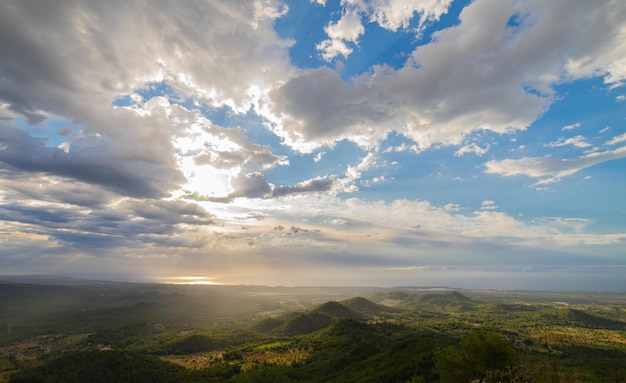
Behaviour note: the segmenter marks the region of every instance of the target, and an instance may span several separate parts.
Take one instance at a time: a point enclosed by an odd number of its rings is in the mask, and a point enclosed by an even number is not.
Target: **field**
[[[0,382],[150,381],[155,382],[421,382],[626,382],[626,294],[607,293],[462,290],[406,287],[389,288],[221,286],[195,286],[63,280],[3,281],[0,285]]]

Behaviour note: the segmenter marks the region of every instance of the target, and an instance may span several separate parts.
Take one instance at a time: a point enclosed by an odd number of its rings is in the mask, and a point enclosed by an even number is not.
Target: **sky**
[[[51,274],[129,281],[278,285],[441,286],[472,288],[626,291],[626,2],[619,0],[228,0],[108,0],[2,0],[0,10],[0,275]]]

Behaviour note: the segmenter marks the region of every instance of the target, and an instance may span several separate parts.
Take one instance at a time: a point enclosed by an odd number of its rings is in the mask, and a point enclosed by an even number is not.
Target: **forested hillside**
[[[280,288],[241,286],[208,286],[202,287],[124,284],[90,284],[78,286],[51,286],[5,283],[0,285],[0,324],[4,330],[0,338],[0,380],[11,382],[428,382],[626,382],[626,307],[621,294],[607,294],[586,299],[584,293],[556,293],[460,291],[423,291],[413,288],[384,289]]]

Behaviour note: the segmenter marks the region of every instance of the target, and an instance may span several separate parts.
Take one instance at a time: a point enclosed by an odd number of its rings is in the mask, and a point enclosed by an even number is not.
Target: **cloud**
[[[204,210],[219,211],[219,204],[125,198],[109,193],[110,199],[87,209],[63,204],[44,206],[26,203],[31,198],[3,185],[1,189],[9,193],[0,205],[0,229],[10,227],[11,236],[0,238],[3,271],[36,260],[49,271],[59,267],[58,254],[64,254],[61,272],[85,269],[108,271],[122,270],[138,273],[148,264],[154,274],[196,269],[218,270],[221,282],[254,281],[260,271],[264,277],[258,283],[280,276],[276,272],[298,275],[304,267],[311,278],[321,275],[343,281],[354,272],[354,283],[369,274],[363,269],[413,265],[417,262],[428,266],[492,264],[501,266],[525,264],[555,264],[567,257],[568,262],[590,262],[589,257],[576,254],[587,246],[607,246],[600,260],[608,261],[623,248],[626,234],[595,234],[588,229],[592,221],[557,217],[525,222],[501,212],[486,210],[472,211],[459,205],[438,206],[422,200],[371,201],[355,198],[345,199],[325,193],[289,193],[278,200],[270,198],[235,199],[230,207],[231,217],[217,218]],[[301,184],[302,189],[316,188],[313,181]],[[26,240],[30,242],[24,253],[17,254]],[[241,230],[242,221],[249,222],[246,230]],[[96,260],[102,257],[108,258],[104,265]],[[6,201],[19,201],[7,208]],[[282,283],[288,283],[286,279],[271,279]],[[495,206],[489,200],[483,206]],[[7,254],[13,257],[8,265]],[[386,280],[398,280],[389,275]],[[61,182],[55,187],[66,187]]]
[[[454,154],[457,157],[463,156],[464,154],[473,153],[479,156],[481,156],[487,153],[489,149],[489,145],[488,144],[485,148],[481,148],[477,145],[473,143],[464,146],[457,150]]]
[[[582,2],[574,6],[564,1],[546,2],[535,1],[525,2],[478,0],[471,3],[461,11],[459,24],[436,32],[430,42],[417,47],[403,66],[397,70],[384,66],[374,66],[370,72],[345,82],[331,69],[313,69],[300,71],[270,92],[264,114],[273,124],[272,129],[287,145],[303,153],[346,139],[366,147],[373,147],[391,131],[395,131],[414,141],[419,151],[437,145],[460,145],[469,133],[480,130],[504,133],[525,129],[544,113],[555,99],[554,85],[592,76],[601,76],[607,84],[618,85],[626,75],[617,64],[626,54],[626,48],[619,37],[626,14],[626,6],[608,1],[592,5]],[[586,25],[593,33],[584,32],[576,25]],[[577,66],[571,64],[592,57],[590,61]],[[515,26],[508,23],[510,18],[517,18]]]
[[[558,181],[560,178],[574,174],[586,168],[608,161],[626,158],[626,147],[621,147],[613,150],[601,151],[589,153],[582,156],[567,159],[563,158],[547,157],[524,157],[520,159],[491,160],[486,163],[486,173],[508,176],[524,175],[536,178],[548,176],[552,178],[540,181],[542,183]]]
[[[400,28],[406,29],[416,13],[419,15],[419,21],[416,30],[418,34],[422,32],[426,26],[439,20],[440,16],[447,13],[448,9],[452,2],[451,0],[431,0],[427,1],[413,0],[372,0],[368,1],[352,0],[343,0],[342,3],[360,11],[371,22],[375,22],[384,28],[395,32]]]
[[[273,89],[269,94],[270,99],[263,114],[273,122],[272,129],[282,139],[285,144],[301,152],[309,153],[318,148],[345,139],[367,146],[374,146],[377,141],[385,138],[386,130],[373,129],[372,124],[379,124],[384,127],[393,117],[396,101],[381,96],[377,98],[373,95],[374,90],[363,84],[350,84],[341,80],[338,73],[327,67],[303,71],[301,75],[291,78],[283,84]]]
[[[347,47],[346,43],[358,44],[358,38],[366,31],[357,13],[348,11],[343,13],[341,18],[335,23],[329,23],[324,29],[329,38],[319,43],[315,48],[322,52],[322,57],[327,61],[332,61],[336,56],[341,55],[347,58],[352,52],[352,48]]]
[[[481,210],[493,210],[498,208],[498,206],[496,206],[494,201],[488,200],[486,200],[481,203],[480,211]]]
[[[591,146],[586,140],[584,136],[579,135],[569,138],[561,137],[555,142],[549,143],[544,145],[544,146],[553,148],[571,145],[579,148],[583,148]]]
[[[343,185],[339,189],[339,191],[346,192],[353,192],[358,190],[357,186],[354,183],[362,177],[362,173],[368,171],[373,167],[377,167],[379,166],[376,161],[376,154],[370,151],[366,156],[362,158],[360,163],[355,166],[348,166],[345,174],[346,178],[338,180],[340,185]],[[375,181],[366,181],[365,184],[366,186],[376,182],[384,181],[384,177]]]
[[[626,142],[626,133],[623,133],[623,134],[616,136],[612,139],[606,142],[605,145],[607,145],[611,146],[622,142]]]
[[[504,134],[528,128],[559,98],[554,87],[588,77],[602,78],[610,89],[624,82],[624,6],[619,2],[476,0],[466,6],[456,24],[420,41],[419,34],[446,13],[452,1],[343,1],[341,18],[325,25],[330,44],[321,53],[336,58],[359,46],[369,22],[395,32],[417,34],[413,52],[404,52],[406,61],[395,66],[376,65],[351,78],[329,68],[295,68],[289,56],[293,41],[279,37],[274,24],[288,9],[277,1],[190,1],[154,3],[141,0],[94,2],[63,0],[33,5],[31,1],[9,0],[0,2],[0,78],[0,270],[29,270],[37,272],[94,270],[145,273],[146,265],[157,273],[198,269],[219,270],[225,281],[237,283],[290,275],[296,283],[313,270],[319,275],[358,279],[368,267],[372,276],[390,265],[490,262],[505,264],[548,259],[555,263],[564,256],[596,262],[589,246],[601,261],[620,258],[626,236],[622,233],[596,234],[592,222],[567,219],[525,220],[497,210],[488,200],[475,211],[454,203],[440,206],[421,200],[373,201],[339,195],[392,178],[368,173],[387,165],[385,159],[404,161],[411,153],[453,144],[457,154],[484,154],[488,150],[467,139],[478,130]],[[595,164],[625,157],[621,134],[604,143],[611,148],[568,159],[532,157],[487,162],[486,172],[504,175],[526,174],[545,184]],[[368,154],[344,165],[323,161],[313,170],[302,168],[302,182],[278,183],[290,154],[315,153],[314,162],[343,139],[354,143]],[[345,166],[345,173],[324,174],[321,165]],[[584,144],[584,139],[559,140],[554,145]],[[389,139],[388,150],[379,155],[380,143]]]
[[[68,98],[73,98],[69,90],[81,90],[80,94],[102,95],[111,99],[118,94],[129,92],[150,78],[158,77],[165,71],[176,75],[183,73],[220,103],[229,100],[236,104],[245,103],[250,85],[263,83],[268,77],[277,76],[288,67],[287,55],[280,52],[288,43],[280,40],[272,29],[272,22],[283,13],[278,4],[273,2],[232,1],[226,4],[212,2],[200,3],[185,2],[174,5],[145,3],[139,0],[101,4],[63,0],[52,6],[30,7],[19,1],[4,2],[2,8],[2,36],[12,36],[4,41],[6,52],[10,60],[3,60],[2,72],[12,75],[3,87],[0,97],[11,101],[12,108],[31,116],[55,106],[71,109]],[[51,95],[58,96],[53,105],[49,100]],[[66,111],[56,110],[61,115],[70,117]],[[31,97],[24,97],[27,91]]]
[[[153,197],[165,195],[185,183],[184,175],[178,168],[180,159],[172,142],[180,139],[190,118],[165,97],[155,97],[145,100],[137,93],[160,84],[170,89],[167,96],[213,107],[229,106],[236,111],[247,111],[258,98],[258,94],[291,71],[287,50],[291,42],[279,38],[273,29],[274,20],[284,14],[285,8],[275,2],[232,1],[227,3],[183,1],[174,5],[149,3],[139,0],[109,2],[105,4],[61,0],[53,6],[29,6],[28,2],[10,1],[0,4],[0,37],[5,59],[0,61],[3,85],[0,89],[1,114],[35,124],[50,118],[69,121],[83,128],[82,136],[76,139],[68,138],[62,150],[47,147],[36,139],[19,138],[23,152],[10,148],[3,151],[2,160],[16,169],[57,175],[95,183],[128,195]],[[213,150],[198,153],[198,164],[210,161],[219,169],[242,166],[247,172],[269,168],[285,161],[264,147],[246,142],[236,128],[220,133],[237,146],[240,152]],[[111,107],[112,103],[126,95],[137,104],[132,107]],[[218,137],[218,128],[209,132]],[[6,131],[2,139],[9,140]]]
[[[359,190],[354,183],[362,177],[362,173],[378,166],[375,152],[370,152],[355,166],[348,165],[344,178],[334,175],[319,176],[293,185],[276,185],[269,182],[262,172],[244,172],[231,175],[229,185],[232,191],[222,196],[207,195],[195,192],[187,194],[183,197],[203,201],[207,201],[223,203],[232,203],[236,198],[269,199],[301,194],[320,193],[336,194],[341,193],[349,193]],[[382,177],[366,183],[381,182],[386,178]]]
[[[447,205],[443,206],[443,209],[448,212],[456,212],[461,210],[462,208],[460,205],[456,204],[445,204]]]
[[[185,197],[201,201],[206,201],[222,203],[232,203],[236,198],[261,199],[269,199],[293,195],[313,193],[336,193],[345,191],[345,181],[341,180],[336,176],[318,177],[304,181],[292,186],[286,185],[275,185],[269,182],[263,174],[257,172],[238,175],[231,182],[231,186],[235,190],[226,196],[217,197],[200,195],[188,195]]]
[[[314,179],[309,180],[299,183],[294,186],[275,186],[273,192],[273,196],[278,197],[292,194],[315,193],[322,193],[331,191],[337,184],[337,177],[319,177]]]
[[[493,201],[484,201],[480,210],[472,211],[459,205],[438,206],[422,200],[368,201],[357,198],[343,199],[327,194],[289,195],[278,202],[270,199],[258,200],[248,206],[273,218],[265,224],[269,229],[280,226],[285,227],[306,225],[308,231],[316,236],[307,238],[306,246],[315,254],[314,248],[341,251],[359,252],[371,255],[384,250],[389,259],[406,260],[411,259],[417,254],[427,264],[437,263],[441,256],[441,249],[466,254],[471,251],[473,256],[466,261],[482,264],[485,257],[500,263],[518,262],[515,256],[508,257],[496,255],[508,253],[505,249],[526,254],[525,261],[529,261],[529,249],[540,251],[570,252],[570,256],[579,252],[578,246],[591,246],[598,245],[615,246],[626,241],[626,233],[596,234],[590,231],[591,221],[566,217],[556,217],[527,221],[518,220],[504,212],[494,211],[497,207]],[[266,246],[281,246],[268,237],[264,237]],[[499,247],[501,251],[486,251],[482,246]],[[463,262],[463,257],[449,256],[457,261]],[[259,230],[259,236],[265,236],[266,231]],[[329,226],[329,221],[343,224]],[[611,256],[619,253],[612,247]],[[346,248],[346,243],[353,244]]]
[[[576,124],[564,126],[561,130],[564,131],[573,130],[578,128],[582,125],[579,123],[574,123]]]
[[[271,196],[272,188],[263,174],[255,172],[255,173],[242,174],[231,181],[231,185],[236,190],[228,197],[233,198],[241,197],[250,198],[268,198]]]
[[[356,169],[359,171],[366,171],[372,168],[373,167],[377,166],[376,158],[376,154],[371,152],[365,156],[357,166]]]
[[[136,161],[117,154],[112,146],[110,139],[93,135],[84,135],[72,143],[71,148],[68,152],[56,147],[47,147],[43,139],[32,137],[12,124],[0,123],[0,162],[11,169],[37,174],[38,173],[60,176],[103,186],[120,194],[139,197],[159,197],[166,196],[183,182],[184,178],[179,171],[163,164],[148,163],[144,161]]]
[[[367,180],[365,180],[361,183],[365,186],[371,186],[378,183],[384,182],[388,180],[388,178],[384,176],[378,176],[380,177],[375,177],[371,179]]]
[[[57,251],[61,254],[87,253],[91,256],[108,256],[112,250],[144,248],[167,247],[192,248],[204,246],[205,242],[198,234],[205,227],[216,224],[214,217],[196,204],[182,201],[144,198],[139,199],[120,196],[112,192],[104,192],[95,185],[74,181],[67,182],[59,176],[47,176],[34,180],[26,178],[18,180],[3,178],[0,182],[0,186],[4,191],[4,198],[0,199],[0,220],[5,223],[3,229],[9,233],[46,237],[52,245],[44,254]]]
[[[419,37],[427,26],[439,20],[440,16],[447,12],[452,0],[431,0],[427,1],[415,0],[408,1],[404,0],[371,0],[367,1],[355,0],[342,0],[342,17],[335,23],[331,22],[323,29],[329,38],[316,45],[316,49],[320,51],[324,60],[331,61],[340,55],[347,59],[354,49],[348,45],[358,46],[359,39],[365,32],[363,20],[373,23],[377,23],[380,27],[395,32],[400,28],[407,29],[415,14],[419,14],[419,21],[415,31]]]
[[[171,116],[175,119],[179,119],[184,122],[177,126],[178,132],[173,142],[177,164],[188,180],[182,188],[188,192],[206,195],[211,195],[224,197],[232,191],[231,182],[239,176],[246,174],[257,173],[270,170],[277,166],[289,165],[288,157],[275,155],[270,147],[253,143],[248,140],[241,128],[224,128],[217,126],[197,112],[184,109]]]
[[[198,135],[194,138],[193,143],[197,148],[198,154],[193,157],[194,162],[198,165],[210,165],[215,168],[220,169],[231,169],[237,167],[241,167],[245,169],[261,169],[266,170],[271,169],[277,165],[288,165],[288,160],[286,156],[278,156],[272,153],[272,149],[268,146],[251,143],[246,139],[240,128],[223,128],[212,125],[203,129],[205,134]],[[188,145],[184,150],[192,150]],[[220,149],[220,144],[224,146],[224,150]],[[192,143],[187,141],[185,144]]]
[[[158,151],[135,146],[149,136],[154,144],[167,147],[170,132],[162,125],[157,129],[124,129],[127,124],[112,118],[105,107],[120,95],[129,94],[151,82],[165,81],[180,92],[215,106],[228,105],[241,112],[253,107],[273,124],[272,129],[292,148],[304,152],[345,139],[370,147],[394,130],[417,142],[419,151],[436,144],[459,145],[467,132],[486,129],[501,133],[526,128],[552,103],[552,84],[595,75],[604,77],[607,84],[618,84],[624,76],[619,65],[625,49],[618,38],[624,7],[616,3],[604,2],[591,6],[584,3],[572,6],[563,1],[514,3],[483,0],[472,2],[461,12],[459,24],[436,33],[431,41],[416,48],[403,68],[376,67],[359,78],[343,81],[330,69],[296,70],[289,65],[288,48],[292,41],[281,40],[271,26],[287,9],[273,2],[186,3],[158,7],[137,1],[100,5],[62,1],[51,7],[28,8],[21,2],[10,1],[2,8],[2,36],[9,36],[1,69],[8,79],[0,92],[0,98],[8,109],[36,123],[52,113],[85,126],[86,132],[108,135],[121,150],[146,156]],[[418,29],[439,19],[449,8],[451,1],[344,1],[345,17],[326,29],[338,39],[357,43],[362,26],[354,12],[391,30],[405,28],[416,13],[420,15]],[[574,26],[584,24],[594,33],[585,33]],[[138,150],[134,152],[122,145],[131,141]],[[513,27],[507,23],[512,16],[519,20]],[[52,39],[49,29],[59,38]],[[54,22],[65,17],[67,22]]]

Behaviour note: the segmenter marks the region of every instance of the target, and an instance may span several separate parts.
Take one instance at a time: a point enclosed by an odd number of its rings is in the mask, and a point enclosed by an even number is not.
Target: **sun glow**
[[[201,196],[224,197],[228,195],[232,190],[229,185],[229,181],[230,175],[220,171],[208,165],[197,165],[192,158],[187,157],[182,160],[180,168],[188,181],[183,187],[183,189],[193,194],[197,194]]]
[[[165,283],[171,284],[184,285],[220,285],[220,283],[216,282],[205,276],[179,276],[168,279]]]
[[[188,182],[181,188],[189,193],[202,196],[219,197],[225,197],[231,193],[230,178],[239,171],[239,168],[220,167],[215,154],[226,150],[230,150],[233,143],[211,134],[200,125],[194,124],[189,129],[186,135],[177,138],[174,142],[178,166],[185,176]]]

